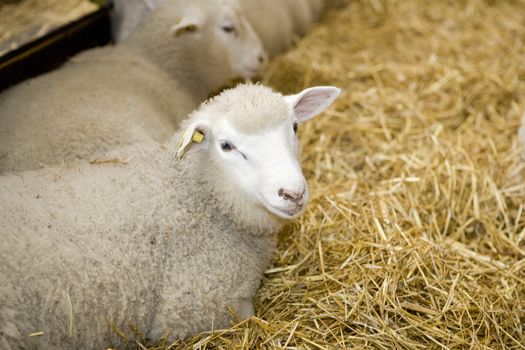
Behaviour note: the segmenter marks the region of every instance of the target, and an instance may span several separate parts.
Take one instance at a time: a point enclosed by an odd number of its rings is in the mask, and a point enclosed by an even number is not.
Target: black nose
[[[265,56],[261,54],[258,56],[258,60],[260,64],[261,62],[261,64],[265,62]]]
[[[284,199],[284,200],[288,200],[296,203],[298,202],[303,198],[305,191],[304,189],[302,192],[297,192],[286,190],[282,188],[278,190],[278,195]]]

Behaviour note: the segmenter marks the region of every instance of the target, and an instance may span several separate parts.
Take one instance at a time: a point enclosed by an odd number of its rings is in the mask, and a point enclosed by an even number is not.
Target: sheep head
[[[300,146],[297,136],[297,126],[325,110],[340,93],[340,89],[333,87],[313,87],[294,95],[284,96],[260,85],[241,85],[233,89],[228,90],[201,106],[184,124],[185,132],[180,143],[177,155],[181,158],[186,154],[201,153],[207,155],[202,159],[203,167],[211,170],[218,186],[225,188],[233,196],[242,197],[243,201],[265,209],[281,218],[290,219],[296,217],[302,213],[308,200],[308,190],[299,161]]]
[[[196,39],[206,38],[208,48],[203,47],[203,52],[211,47],[208,42],[212,41],[221,44],[210,57],[220,57],[226,60],[232,73],[231,78],[239,78],[250,79],[259,74],[267,62],[267,55],[257,34],[242,12],[236,0],[194,1],[185,3],[183,16],[171,27],[171,34],[179,39],[186,36]]]

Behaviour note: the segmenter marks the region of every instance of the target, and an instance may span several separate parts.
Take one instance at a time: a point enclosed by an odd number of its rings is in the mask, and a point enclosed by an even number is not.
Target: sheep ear
[[[203,14],[194,10],[193,12],[187,14],[176,24],[172,27],[170,31],[172,35],[178,37],[186,33],[194,33],[198,31],[202,26],[204,21],[203,18]]]
[[[303,122],[315,116],[328,108],[339,95],[341,91],[339,88],[331,86],[319,86],[306,89],[298,94],[294,95],[285,96],[285,100],[290,106],[293,112],[294,121],[299,122]]]
[[[202,149],[206,146],[208,142],[207,135],[209,129],[206,123],[200,122],[196,122],[191,124],[190,124],[182,136],[176,153],[177,159],[182,160],[185,155],[193,153]]]

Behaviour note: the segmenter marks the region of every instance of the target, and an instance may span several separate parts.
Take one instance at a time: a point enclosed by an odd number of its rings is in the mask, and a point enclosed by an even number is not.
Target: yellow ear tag
[[[191,145],[194,141],[196,143],[200,143],[203,141],[204,137],[204,135],[200,132],[196,130],[195,130],[192,136],[192,138],[183,151],[182,155],[179,158],[181,161],[186,154],[191,146]],[[180,141],[178,149],[179,151],[181,147],[184,139],[184,138]]]
[[[198,131],[193,132],[192,141],[197,143],[201,143],[204,137],[204,135]]]

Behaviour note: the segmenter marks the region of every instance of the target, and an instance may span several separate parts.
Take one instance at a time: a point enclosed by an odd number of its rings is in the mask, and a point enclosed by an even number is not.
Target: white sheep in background
[[[22,83],[0,94],[0,172],[34,169],[43,164],[55,164],[80,158],[92,158],[98,152],[102,152],[117,146],[142,141],[154,140],[161,141],[172,135],[181,120],[211,93],[235,77],[249,78],[256,74],[267,58],[260,41],[250,25],[235,6],[223,0],[192,0],[190,5],[183,0],[167,0],[125,41],[116,46],[94,49],[81,53],[57,70]]]
[[[112,324],[133,339],[129,326],[137,327],[147,339],[156,340],[167,335],[171,338],[183,337],[203,331],[228,327],[231,320],[228,305],[243,319],[253,315],[253,299],[264,272],[268,268],[275,246],[275,234],[287,220],[302,214],[308,199],[308,191],[298,159],[297,123],[301,123],[326,109],[339,94],[339,89],[332,87],[313,87],[296,95],[284,96],[260,85],[242,85],[225,92],[204,104],[183,123],[183,133],[179,133],[165,145],[133,145],[114,152],[110,157],[130,160],[120,164],[110,163],[94,165],[81,163],[69,168],[51,168],[0,177],[0,340],[0,349],[103,349],[122,345],[122,340],[110,329]]]
[[[320,18],[324,10],[340,6],[349,0],[228,0],[237,2],[245,13],[256,30],[270,56],[275,56],[287,50],[296,39],[306,34]],[[138,24],[146,18],[148,13],[158,6],[164,0],[115,0],[114,20],[113,22],[114,40],[118,42],[126,38]]]

